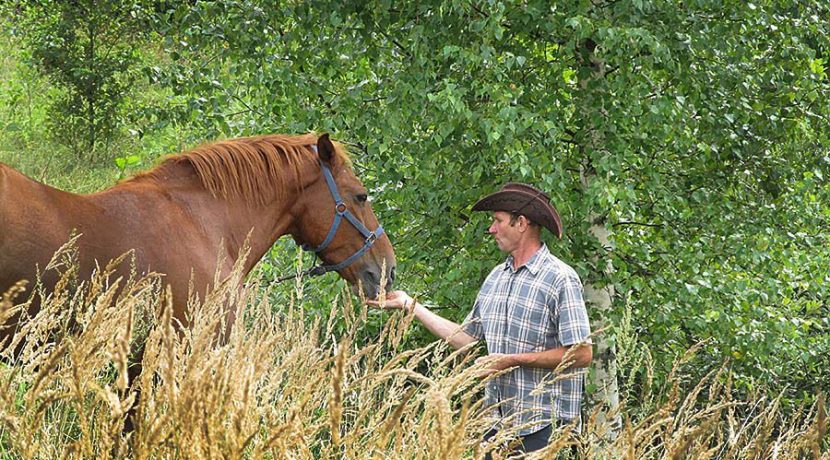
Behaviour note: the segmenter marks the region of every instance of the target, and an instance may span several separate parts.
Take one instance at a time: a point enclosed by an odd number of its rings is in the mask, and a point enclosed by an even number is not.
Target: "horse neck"
[[[299,189],[296,178],[290,177],[282,185],[282,191],[276,199],[264,205],[255,203],[242,197],[221,198],[212,196],[204,187],[190,164],[183,163],[174,165],[155,177],[156,186],[162,187],[171,200],[177,203],[203,228],[208,241],[215,248],[221,248],[224,255],[234,262],[246,244],[250,252],[246,260],[244,269],[247,273],[271,247],[278,238],[290,232],[296,218],[290,211],[299,198]],[[300,172],[305,173],[307,168],[303,167]]]
[[[253,205],[237,200],[216,200],[210,208],[219,209],[219,214],[225,213],[229,218],[224,220],[214,231],[218,231],[214,239],[222,240],[227,256],[234,260],[238,257],[243,249],[247,247],[250,252],[245,263],[245,272],[249,271],[256,263],[270,248],[279,237],[287,233],[293,221],[293,217],[289,213],[290,206],[288,201],[272,204],[266,207]],[[204,225],[212,225],[209,221]]]
[[[205,205],[229,217],[222,220],[221,230],[227,255],[235,260],[246,245],[250,252],[245,262],[245,272],[250,271],[253,267],[280,237],[291,232],[296,218],[292,213],[292,208],[299,198],[299,193],[295,184],[285,184],[284,191],[273,201],[264,205],[250,202],[241,197],[209,200]],[[212,225],[209,221],[205,225]]]

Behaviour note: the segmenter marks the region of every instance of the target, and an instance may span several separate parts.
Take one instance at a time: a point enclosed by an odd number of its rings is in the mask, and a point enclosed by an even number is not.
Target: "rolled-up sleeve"
[[[564,346],[568,346],[587,341],[590,344],[590,324],[583,296],[583,286],[577,274],[573,272],[564,274],[558,287],[557,305],[558,311],[558,330],[560,343]]]
[[[484,336],[480,313],[480,302],[477,300],[469,314],[468,314],[461,327],[464,332],[478,340],[482,340]]]

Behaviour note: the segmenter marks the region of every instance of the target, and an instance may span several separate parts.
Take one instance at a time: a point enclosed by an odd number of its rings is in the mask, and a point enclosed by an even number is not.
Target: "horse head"
[[[310,273],[319,274],[335,270],[357,290],[361,289],[367,298],[376,298],[381,289],[381,280],[385,280],[385,289],[390,290],[395,277],[395,257],[391,243],[382,228],[372,209],[366,188],[357,177],[343,152],[339,152],[327,134],[322,134],[313,148],[316,152],[319,165],[319,174],[311,183],[307,183],[294,206],[292,214],[298,217],[293,234],[295,240],[308,250],[314,251],[324,263]]]

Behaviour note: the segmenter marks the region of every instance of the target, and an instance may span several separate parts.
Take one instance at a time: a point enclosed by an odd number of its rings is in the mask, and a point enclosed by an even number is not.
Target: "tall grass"
[[[404,313],[392,314],[378,339],[361,344],[358,333],[368,314],[366,307],[343,294],[328,318],[308,318],[298,300],[285,305],[273,305],[253,288],[235,289],[240,279],[240,269],[203,301],[192,300],[188,307],[189,327],[180,328],[171,314],[170,297],[155,274],[116,278],[114,268],[129,263],[129,256],[100,269],[90,280],[77,280],[70,244],[59,253],[48,268],[62,274],[55,292],[38,292],[27,300],[15,289],[0,300],[0,319],[27,307],[34,297],[41,297],[42,307],[0,349],[8,364],[0,366],[0,454],[5,458],[357,458],[386,459],[481,458],[489,451],[497,458],[505,458],[499,441],[484,446],[479,440],[491,424],[481,398],[483,383],[473,362],[477,350],[450,351],[442,342],[418,349],[401,349],[402,339],[413,319]],[[702,458],[737,459],[786,458],[830,458],[826,438],[828,423],[824,398],[790,416],[782,414],[775,397],[759,392],[752,400],[736,400],[731,396],[729,374],[725,367],[692,386],[685,383],[680,359],[665,389],[652,389],[629,400],[622,432],[610,442],[593,415],[588,416],[578,437],[566,427],[555,431],[550,447],[533,458],[568,457],[574,449],[583,458]],[[130,382],[129,355],[143,346],[142,374]],[[238,319],[231,328],[224,328],[225,310],[233,308]],[[125,433],[122,422],[132,410],[135,428]],[[337,319],[345,319],[346,333],[335,334]]]

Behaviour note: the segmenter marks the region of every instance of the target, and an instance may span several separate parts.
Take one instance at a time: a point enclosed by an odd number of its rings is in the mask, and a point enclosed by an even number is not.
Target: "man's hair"
[[[509,222],[510,226],[514,226],[520,216],[524,216],[525,218],[528,222],[530,226],[540,227],[539,226],[539,224],[538,224],[522,214],[514,213],[510,213],[511,215]]]

